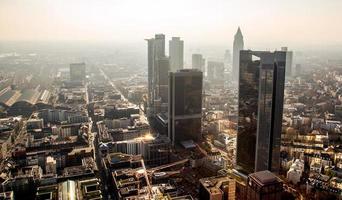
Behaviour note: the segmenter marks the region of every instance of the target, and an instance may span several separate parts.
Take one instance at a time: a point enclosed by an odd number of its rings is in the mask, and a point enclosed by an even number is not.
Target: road
[[[120,90],[118,90],[116,86],[113,82],[105,73],[102,68],[99,68],[100,71],[103,76],[108,82],[112,87],[114,90],[114,91],[119,93],[121,97],[121,99],[134,105],[136,105],[131,102],[124,96]],[[140,104],[138,107],[140,111],[140,121],[144,123],[149,124],[149,123],[142,107],[141,106]]]

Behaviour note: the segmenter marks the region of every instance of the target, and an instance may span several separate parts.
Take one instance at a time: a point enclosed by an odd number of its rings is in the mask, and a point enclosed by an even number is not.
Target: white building
[[[183,69],[184,59],[184,41],[180,40],[180,37],[172,37],[172,40],[169,41],[169,48],[170,66],[170,70],[174,72],[178,70]]]

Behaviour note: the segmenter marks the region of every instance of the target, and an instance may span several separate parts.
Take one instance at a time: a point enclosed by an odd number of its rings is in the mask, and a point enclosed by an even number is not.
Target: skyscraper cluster
[[[169,58],[165,53],[165,34],[156,34],[154,38],[147,39],[148,45],[148,102],[149,116],[153,116],[159,113],[167,113],[168,93],[168,82],[167,80],[169,71],[176,71],[183,68],[184,52],[184,42],[178,37],[173,37],[169,42]]]
[[[202,93],[202,85],[203,75],[201,71],[197,70],[183,70],[184,56],[184,42],[178,37],[173,37],[169,42],[169,58],[165,54],[165,35],[157,33],[153,39],[147,39],[148,45],[148,99],[149,117],[154,124],[151,126],[162,127],[167,127],[167,132],[172,144],[187,140],[196,140],[200,138],[201,134]],[[197,63],[196,68],[202,69],[204,59],[200,56],[194,56]]]

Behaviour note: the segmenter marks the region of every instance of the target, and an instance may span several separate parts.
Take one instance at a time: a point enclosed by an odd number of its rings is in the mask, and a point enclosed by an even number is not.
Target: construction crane
[[[148,169],[148,171],[151,175],[152,174],[157,171],[167,168],[178,165],[183,164],[189,161],[188,159],[185,159],[171,163],[163,165],[153,168]]]
[[[167,168],[182,164],[183,164],[189,161],[188,159],[185,159],[171,163],[159,166],[154,168],[146,169],[146,167],[143,159],[141,159],[141,161],[142,169],[137,171],[138,174],[143,174],[146,181],[148,190],[148,195],[150,199],[153,194],[152,195],[152,190],[151,183],[149,179],[149,176],[151,176],[157,171]],[[169,173],[173,173],[172,174],[180,173],[180,171],[173,171]]]

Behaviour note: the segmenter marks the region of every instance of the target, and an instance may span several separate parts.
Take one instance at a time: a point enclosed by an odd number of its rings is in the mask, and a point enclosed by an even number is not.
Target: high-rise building
[[[168,135],[173,145],[182,141],[188,140],[192,140],[197,141],[201,136],[201,128],[202,106],[202,90],[203,76],[202,72],[194,69],[185,69],[175,72],[169,72],[169,85],[168,128]]]
[[[229,66],[231,65],[231,55],[230,50],[226,50],[224,54],[224,62],[226,70],[228,67]]]
[[[154,70],[153,72],[154,60],[154,38],[150,38],[152,39],[146,39],[148,47],[147,45],[148,66],[148,105],[149,109],[152,107],[154,98],[153,93],[153,78]]]
[[[286,70],[285,69],[286,73],[286,76],[291,76],[292,74],[292,69],[293,57],[293,53],[292,51],[288,51],[288,48],[286,47],[281,47],[281,51],[285,51],[286,53],[286,68],[285,66]]]
[[[224,81],[224,64],[223,62],[209,61],[208,60],[207,69],[207,75],[208,79],[211,83],[217,85],[215,84],[222,85],[223,87]]]
[[[279,169],[280,161],[280,147],[282,120],[284,89],[286,56],[286,52],[279,51],[273,52],[241,50],[240,55],[239,97],[239,112],[238,123],[237,146],[237,154],[236,163],[238,168],[247,174],[264,170],[269,170],[276,173]]]
[[[244,49],[244,41],[243,36],[241,32],[240,27],[239,27],[234,37],[233,50],[233,70],[232,75],[233,80],[238,80],[239,76],[239,63],[240,51]]]
[[[205,60],[201,54],[192,54],[192,69],[198,69],[200,71],[205,72],[205,68],[204,70],[205,64]]]
[[[146,40],[148,45],[148,78],[148,110],[149,110],[148,114],[149,116],[153,116],[154,115],[156,111],[154,110],[156,101],[158,105],[160,101],[161,101],[159,96],[156,96],[156,94],[159,94],[158,87],[158,82],[159,78],[158,77],[160,70],[157,70],[156,67],[158,63],[163,62],[160,60],[165,60],[165,35],[163,34],[157,34],[156,33],[155,38],[148,39]],[[166,73],[167,75],[167,70]]]
[[[160,102],[160,108],[159,105],[155,106],[155,111],[159,111],[156,113],[163,112],[167,112],[167,109],[162,109],[163,104],[167,104],[168,100],[168,73],[170,68],[169,64],[169,58],[167,57],[162,57],[155,60],[155,66],[154,66],[156,87],[155,90],[155,99]],[[167,107],[167,105],[163,107]]]
[[[165,57],[165,35],[163,34],[157,34],[155,35],[154,44],[154,55],[155,59],[162,57]]]
[[[86,77],[86,67],[85,63],[74,63],[70,64],[70,80],[73,81],[84,81]]]
[[[183,69],[184,55],[184,41],[180,40],[180,37],[172,37],[172,40],[169,41],[169,48],[170,66],[170,71],[174,71],[174,72],[178,70]]]
[[[300,76],[302,72],[302,68],[301,64],[296,64],[296,76]]]
[[[283,184],[281,180],[279,178],[269,171],[258,171],[260,172],[253,173],[248,176],[247,183],[247,200],[281,200],[281,195],[283,191]]]

